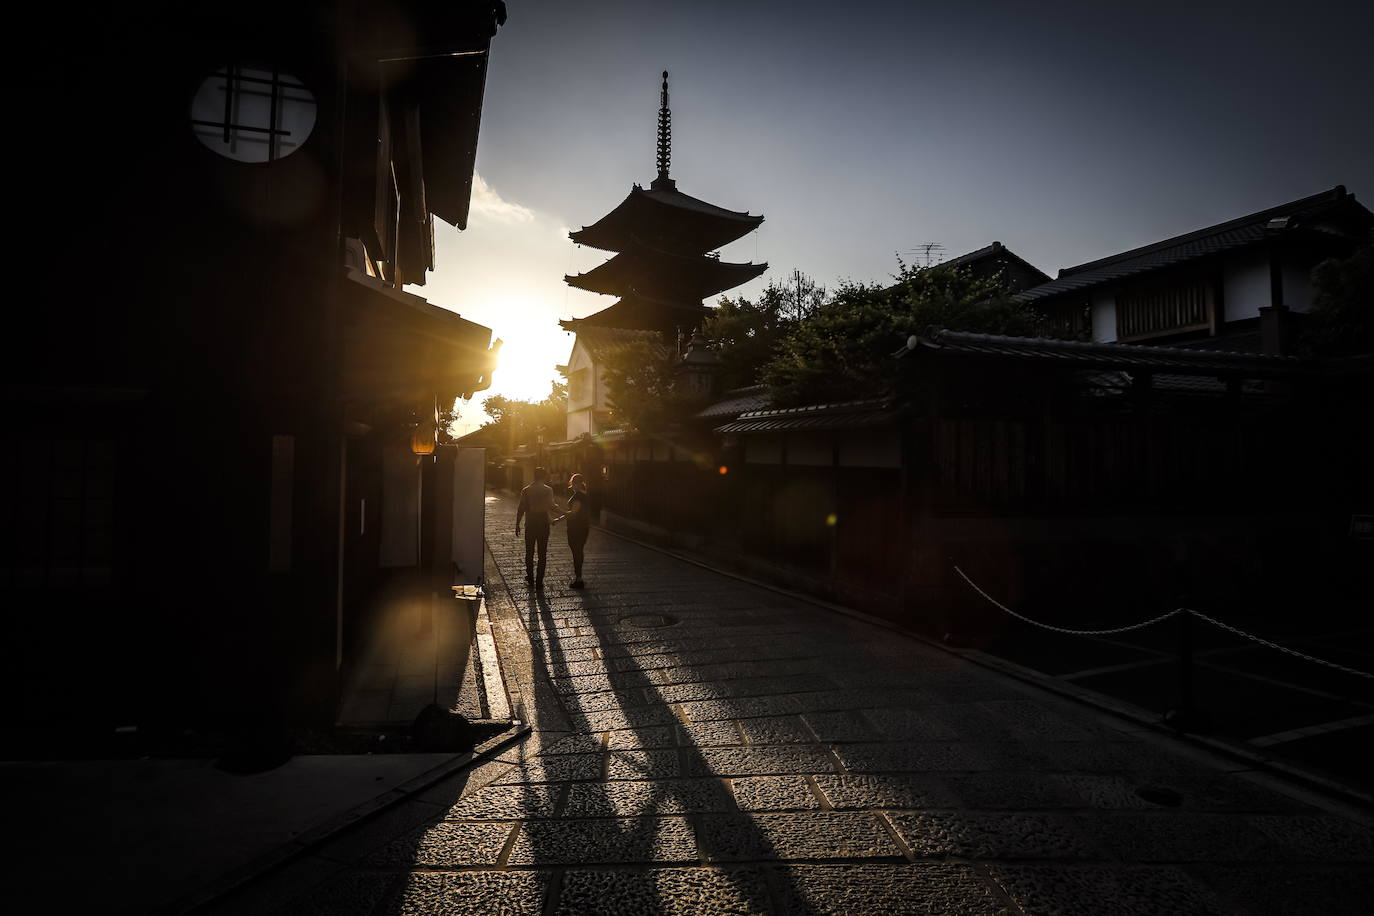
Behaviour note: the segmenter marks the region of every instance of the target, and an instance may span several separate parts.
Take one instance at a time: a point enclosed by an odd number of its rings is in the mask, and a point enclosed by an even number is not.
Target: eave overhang
[[[672,189],[644,189],[636,185],[618,206],[595,223],[568,234],[575,243],[604,250],[623,251],[637,245],[646,245],[683,254],[703,254],[743,237],[762,223],[764,218],[739,211],[726,210]]]
[[[767,264],[725,262],[711,257],[677,255],[640,245],[636,245],[584,274],[564,276],[565,282],[576,288],[607,295],[625,296],[637,293],[658,297],[675,293],[679,298],[699,300],[745,283],[759,276],[767,270]]]

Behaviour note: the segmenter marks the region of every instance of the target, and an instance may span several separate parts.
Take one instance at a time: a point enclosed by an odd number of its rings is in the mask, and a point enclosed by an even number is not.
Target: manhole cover
[[[1143,786],[1137,788],[1135,794],[1142,799],[1155,805],[1167,807],[1179,807],[1183,801],[1182,795],[1177,791],[1163,787]]]
[[[674,625],[679,622],[676,618],[661,614],[642,614],[640,615],[633,615],[621,618],[621,623],[627,625],[640,628],[660,628]]]

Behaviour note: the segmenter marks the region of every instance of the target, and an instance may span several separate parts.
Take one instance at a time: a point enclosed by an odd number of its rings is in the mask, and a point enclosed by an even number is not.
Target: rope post
[[[1195,698],[1192,618],[1193,614],[1187,607],[1188,601],[1186,596],[1179,596],[1179,606],[1181,611],[1178,615],[1179,637],[1178,651],[1179,695],[1177,705],[1165,713],[1165,723],[1181,732],[1206,732],[1209,724],[1206,716],[1197,706]]]

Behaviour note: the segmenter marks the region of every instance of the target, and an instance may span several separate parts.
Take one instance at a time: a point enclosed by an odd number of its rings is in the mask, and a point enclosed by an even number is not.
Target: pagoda
[[[586,318],[559,322],[568,331],[604,328],[662,332],[668,339],[686,340],[699,327],[708,310],[702,300],[762,275],[768,264],[722,262],[716,249],[748,234],[760,225],[764,217],[722,208],[679,192],[670,174],[671,120],[668,98],[668,73],[664,70],[657,136],[657,176],[646,190],[637,184],[618,206],[594,224],[569,234],[575,243],[617,253],[609,260],[588,272],[564,278],[575,288],[617,297],[616,303]]]

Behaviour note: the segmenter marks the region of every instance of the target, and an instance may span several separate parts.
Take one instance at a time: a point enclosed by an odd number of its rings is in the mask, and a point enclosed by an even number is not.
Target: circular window
[[[191,122],[195,135],[204,145],[223,156],[241,162],[271,162],[284,157],[299,149],[311,133],[316,119],[316,103],[314,97],[299,80],[277,70],[245,66],[228,66],[217,71],[202,82],[192,101]]]

